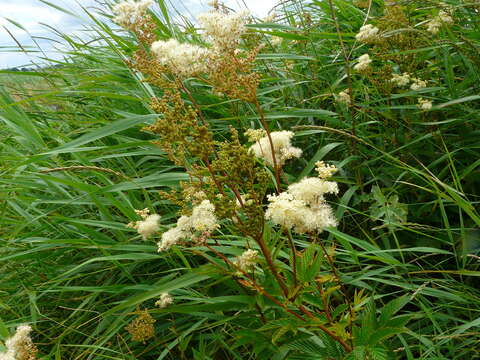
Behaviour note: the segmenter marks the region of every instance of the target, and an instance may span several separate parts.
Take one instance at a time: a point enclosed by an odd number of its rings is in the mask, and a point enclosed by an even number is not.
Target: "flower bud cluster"
[[[410,74],[405,72],[401,75],[397,74],[393,74],[391,79],[390,80],[393,84],[399,87],[404,87],[408,85],[410,83],[411,79]]]
[[[410,89],[416,91],[427,87],[427,81],[417,78],[411,78],[412,83],[410,87]]]
[[[346,104],[347,105],[351,104],[351,97],[348,90],[349,89],[342,91],[335,95],[335,98],[338,103]]]
[[[427,99],[419,98],[418,101],[418,106],[421,110],[426,111],[432,109],[433,104],[431,103],[433,102]]]

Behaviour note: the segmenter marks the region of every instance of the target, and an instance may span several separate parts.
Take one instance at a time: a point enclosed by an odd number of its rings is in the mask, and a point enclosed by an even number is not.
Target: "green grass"
[[[73,48],[60,66],[29,74],[0,74],[5,81],[0,88],[0,339],[8,337],[19,323],[31,323],[41,359],[331,359],[341,355],[320,355],[329,341],[292,320],[287,324],[273,305],[259,295],[245,295],[234,281],[189,250],[157,254],[155,241],[144,241],[124,224],[137,219],[134,210],[149,207],[162,215],[162,231],[175,222],[178,208],[160,197],[158,191],[174,189],[188,177],[184,170],[172,164],[152,141],[155,137],[139,129],[157,118],[148,107],[151,95],[161,91],[141,81],[122,61],[136,48],[135,39],[124,31],[113,31],[105,18],[91,12],[97,43],[78,42],[64,35]],[[419,91],[386,91],[370,78],[351,73],[356,106],[348,108],[335,102],[333,95],[348,87],[340,36],[348,50],[349,63],[373,47],[354,43],[354,37],[366,17],[366,10],[343,0],[332,1],[341,34],[337,33],[329,1],[290,1],[278,8],[280,25],[250,25],[250,30],[265,42],[271,34],[285,39],[279,47],[266,46],[255,65],[262,78],[258,97],[272,129],[294,129],[296,146],[303,148],[303,157],[288,164],[285,173],[290,182],[312,173],[316,161],[323,159],[339,166],[340,195],[333,202],[340,225],[320,236],[327,245],[336,240],[336,264],[351,298],[362,289],[373,309],[361,319],[368,328],[370,318],[391,311],[397,321],[409,318],[404,332],[385,335],[388,354],[377,354],[377,359],[480,359],[480,242],[479,186],[480,28],[477,4],[453,0],[455,24],[442,30],[438,36],[429,38],[420,24],[416,47],[400,52],[415,54],[410,70],[429,81],[428,87]],[[227,137],[229,125],[242,130],[258,124],[258,117],[251,105],[214,97],[202,84],[190,80],[187,85],[204,111],[219,141]],[[125,328],[138,308],[149,308],[156,321],[155,336],[145,344],[132,341]],[[193,24],[174,25],[166,11],[157,13],[159,38],[175,37],[199,43]],[[219,251],[232,256],[247,242],[227,225],[217,237]],[[412,22],[418,24],[431,12],[437,2],[412,2],[404,6]],[[153,302],[166,290],[175,296],[175,304],[166,309],[156,309]],[[268,242],[273,248],[285,240],[280,231],[270,227]],[[416,106],[418,97],[432,99],[434,108],[422,113]],[[269,317],[267,325],[260,323],[254,304],[261,305]],[[383,13],[383,1],[373,1],[371,15],[379,17]],[[278,261],[288,271],[288,256],[279,250]],[[302,250],[308,247],[308,239],[301,237],[295,243]],[[49,168],[84,167],[45,173]],[[407,299],[404,305],[388,303],[397,298]],[[379,56],[374,63],[377,67],[388,62]],[[328,265],[323,261],[320,274],[328,273]]]

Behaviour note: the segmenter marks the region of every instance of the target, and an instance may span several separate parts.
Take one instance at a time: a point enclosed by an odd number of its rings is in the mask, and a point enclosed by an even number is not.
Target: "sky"
[[[109,0],[45,0],[54,5],[72,12],[75,16],[63,12],[38,0],[0,0],[0,69],[16,67],[29,66],[33,61],[37,64],[42,64],[42,60],[37,58],[44,55],[48,58],[61,58],[58,50],[67,48],[67,44],[58,37],[50,27],[60,29],[63,33],[73,36],[85,37],[84,26],[89,22],[88,17],[81,8],[85,7],[93,11]],[[275,4],[277,0],[224,0],[224,4],[237,9],[246,5],[253,14],[263,18]],[[173,5],[177,10],[186,15],[195,15],[208,9],[208,0],[165,0]],[[37,50],[34,56],[26,54],[18,48],[17,41],[24,49],[41,48],[43,53]],[[11,22],[12,21],[20,25],[23,29]]]

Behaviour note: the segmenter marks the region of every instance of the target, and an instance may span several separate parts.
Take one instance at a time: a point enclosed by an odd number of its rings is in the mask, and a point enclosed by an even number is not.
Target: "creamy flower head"
[[[272,36],[271,39],[271,44],[274,46],[278,46],[282,44],[283,42],[283,38],[278,36]]]
[[[304,178],[300,182],[290,185],[286,191],[277,195],[268,195],[269,204],[265,215],[266,219],[270,220],[276,224],[292,230],[298,233],[315,232],[322,232],[325,227],[333,226],[337,226],[337,221],[330,206],[325,201],[324,195],[329,193],[334,194],[338,193],[338,186],[336,182],[328,181],[318,178]]]
[[[164,233],[162,235],[161,241],[157,243],[158,247],[158,253],[169,249],[173,246],[184,240],[193,238],[196,232],[200,232],[204,234],[208,234],[213,232],[220,227],[218,220],[215,214],[215,206],[208,200],[203,200],[201,203],[193,207],[192,214],[191,216],[181,216],[177,221],[176,227],[170,229]]]
[[[230,14],[226,14],[216,11],[213,11],[201,14],[196,18],[204,30],[203,36],[207,41],[211,41],[216,47],[229,49],[234,48],[237,46],[241,36],[246,32],[246,26],[250,13],[247,11],[242,11]]]
[[[143,240],[145,240],[151,236],[159,230],[159,222],[161,217],[157,214],[150,214],[150,209],[146,208],[142,210],[135,210],[136,214],[142,217],[143,220],[129,223],[127,227],[131,228],[136,229],[139,234],[142,235]]]
[[[349,89],[342,91],[335,95],[335,98],[337,102],[348,105],[351,103],[351,97],[348,90]]]
[[[338,171],[338,169],[335,165],[329,164],[327,164],[323,161],[318,161],[315,163],[317,174],[318,172],[318,177],[321,179],[327,179],[329,178]]]
[[[152,214],[147,217],[142,221],[137,222],[137,232],[141,235],[144,240],[151,236],[159,230],[159,222],[161,217],[157,214]]]
[[[157,41],[152,44],[151,49],[161,64],[169,67],[172,72],[186,77],[195,75],[199,73],[205,72],[208,70],[207,61],[209,54],[208,50],[200,46],[184,43],[180,43],[174,39],[170,39],[166,41]]]
[[[274,22],[278,15],[276,12],[273,11],[269,13],[263,20],[263,22],[270,23]]]
[[[280,167],[284,164],[286,160],[293,158],[298,158],[302,155],[302,150],[291,145],[291,140],[294,135],[294,133],[290,131],[279,131],[270,133],[276,162]],[[252,145],[250,149],[255,155],[256,157],[264,159],[267,164],[274,167],[272,148],[268,136],[265,136]]]
[[[354,70],[361,72],[366,70],[368,69],[370,64],[372,61],[369,55],[370,54],[362,54],[358,59],[358,63],[354,66]]]
[[[376,27],[371,24],[367,24],[367,25],[362,26],[359,31],[359,33],[357,33],[355,37],[358,41],[366,43],[372,42],[378,39],[379,37],[378,32],[379,34],[379,28]]]
[[[128,27],[137,22],[145,15],[148,8],[153,4],[153,0],[143,0],[136,2],[131,0],[127,0],[117,4],[112,8],[113,12],[116,16],[114,17],[113,21],[117,23],[123,27]]]
[[[32,330],[31,326],[26,325],[18,326],[14,335],[5,341],[6,351],[0,353],[0,360],[26,360],[35,359],[37,350],[31,339],[30,334]]]
[[[174,300],[172,296],[168,293],[163,293],[160,295],[160,299],[155,302],[155,305],[159,307],[160,308],[165,308],[172,304],[173,304]]]
[[[203,200],[200,204],[194,207],[190,219],[191,226],[195,231],[206,232],[212,232],[219,227],[217,218],[215,214],[215,208],[213,204],[208,200]]]
[[[304,201],[307,205],[315,205],[325,201],[324,196],[326,194],[338,194],[339,191],[337,183],[332,181],[326,181],[322,179],[313,177],[306,177],[300,181],[289,186],[288,189],[288,193],[292,195],[296,200],[300,200]]]
[[[418,78],[413,78],[411,79],[412,83],[410,87],[410,89],[416,91],[427,87],[427,81],[422,80]]]
[[[442,26],[448,24],[453,24],[454,22],[453,18],[451,17],[449,13],[443,10],[441,10],[438,15],[428,22],[427,28],[427,32],[428,31],[434,34],[437,34]]]
[[[410,82],[411,81],[410,74],[405,72],[401,75],[397,74],[393,74],[391,79],[390,80],[393,84],[399,87],[403,87],[407,86]]]
[[[234,259],[233,263],[242,271],[237,271],[237,275],[241,275],[243,270],[243,272],[247,272],[251,270],[255,265],[258,261],[258,251],[249,249],[245,251],[239,256]]]
[[[421,110],[426,111],[432,109],[433,103],[432,105],[432,101],[426,99],[420,98],[418,100],[418,106]]]

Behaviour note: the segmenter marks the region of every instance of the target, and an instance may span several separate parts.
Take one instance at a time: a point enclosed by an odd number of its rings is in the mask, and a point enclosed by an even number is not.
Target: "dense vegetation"
[[[82,41],[61,34],[71,47],[57,66],[26,72],[0,71],[0,170],[0,340],[7,340],[20,324],[30,324],[39,359],[480,359],[480,226],[479,199],[480,21],[478,1],[288,0],[276,5],[274,18],[250,19],[237,51],[226,51],[211,61],[226,70],[199,69],[188,77],[156,61],[149,48],[153,40],[175,40],[208,48],[200,26],[188,18],[172,19],[163,0],[158,0],[145,17],[152,21],[130,31],[111,26],[112,8],[90,14],[96,38]],[[321,206],[334,209],[337,226],[305,231],[264,218],[263,213],[273,201],[266,195],[285,192],[306,177],[316,178],[320,160],[338,168],[331,181],[338,183],[339,193],[327,195]],[[198,204],[192,197],[192,185],[214,204],[219,226],[158,253],[156,244],[182,215],[189,216]],[[249,129],[263,129],[272,134],[286,129],[295,133],[292,143],[304,153],[290,156],[281,165],[247,150],[256,143],[243,134]],[[139,235],[139,208],[161,215],[159,232]],[[239,268],[239,255],[251,248],[259,255],[248,267]],[[159,298],[168,294],[174,302],[158,305]]]

